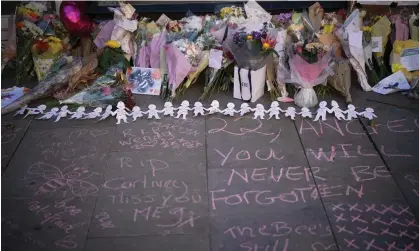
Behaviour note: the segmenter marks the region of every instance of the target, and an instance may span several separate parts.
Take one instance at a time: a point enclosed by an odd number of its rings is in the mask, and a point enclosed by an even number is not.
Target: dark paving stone
[[[95,198],[83,199],[72,197],[62,197],[56,196],[54,197],[39,199],[24,199],[20,198],[10,199],[2,199],[2,250],[38,250],[83,250],[83,248],[94,207]]]
[[[127,251],[173,251],[182,250],[205,251],[209,251],[208,236],[198,235],[190,235],[146,236],[127,237],[109,238],[98,238],[88,239],[84,251],[95,251],[99,250],[106,251],[118,251],[122,250]]]
[[[69,196],[76,196],[85,197],[97,195],[99,185],[104,169],[107,151],[109,150],[110,142],[112,136],[114,132],[114,128],[87,129],[83,128],[64,128],[53,130],[35,130],[29,129],[26,135],[11,161],[2,179],[2,188],[3,196],[8,197],[43,197],[63,195],[64,197]]]
[[[419,138],[419,112],[406,110],[382,104],[374,108],[378,118],[374,120],[374,126],[372,127],[369,121],[363,119],[362,121],[370,134],[374,142],[381,153],[392,172],[402,172],[412,170],[419,170],[419,156],[417,153],[417,142]]]
[[[160,120],[155,120],[141,119],[131,124],[122,124],[117,127],[112,146],[112,150],[115,151],[152,150],[157,151],[174,152],[180,155],[184,153],[202,150],[205,146],[205,120],[203,117],[196,119],[189,118],[185,120],[181,119],[177,119],[170,117],[165,117]]]
[[[327,203],[325,204],[340,250],[416,250],[419,246],[418,240],[419,236],[419,227],[418,222],[409,207],[404,202],[395,200],[386,202],[381,201],[368,203],[357,202],[349,203],[343,201],[335,203]]]
[[[213,219],[211,225],[212,250],[226,251],[243,250],[270,250],[274,251],[278,250],[338,250],[333,238],[331,230],[323,209],[320,205],[315,207],[308,207],[301,210],[289,210],[285,212],[280,212],[272,215],[268,214],[260,215],[261,214],[245,217],[235,216],[226,217],[218,216]]]
[[[111,154],[98,201],[95,214],[89,236],[116,236],[149,235],[183,234],[208,233],[208,203],[206,191],[205,152],[202,150],[198,151],[191,151],[180,156],[172,152],[159,152],[152,150],[137,152],[116,152]]]
[[[3,174],[9,162],[18,146],[29,126],[30,122],[29,120],[13,120],[15,121],[3,122],[1,128],[1,157],[2,167],[1,169]]]
[[[248,167],[252,166],[256,167],[261,164],[285,164],[289,161],[300,158],[304,156],[293,122],[285,118],[278,120],[254,120],[250,114],[242,117],[231,117],[216,115],[207,118],[207,144],[208,164],[209,168],[216,168],[220,167],[227,168],[240,167],[238,166]]]
[[[412,172],[414,171],[410,172],[396,173],[394,175],[407,200],[412,209],[419,218],[419,173],[418,171]]]
[[[369,156],[361,156],[358,152],[350,151],[344,152],[335,152],[337,153],[326,152],[322,155],[308,153],[307,156],[312,170],[316,172],[315,177],[318,188],[323,201],[334,201],[338,200],[349,201],[361,201],[366,203],[373,201],[387,201],[397,199],[403,200],[403,197],[391,174],[376,152],[363,152],[362,154],[369,154]],[[332,156],[336,154],[334,158]]]
[[[387,95],[382,95],[377,93],[371,92],[368,96],[369,100],[377,102],[394,106],[401,108],[410,109],[414,109],[418,111],[419,111],[419,103],[417,100],[411,99],[406,96],[402,95],[400,92]]]

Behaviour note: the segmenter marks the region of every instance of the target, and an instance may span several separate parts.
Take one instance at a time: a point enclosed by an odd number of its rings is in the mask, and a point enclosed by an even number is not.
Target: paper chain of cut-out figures
[[[251,108],[248,103],[244,103],[240,106],[240,110],[235,110],[235,105],[229,102],[226,109],[222,110],[219,107],[219,101],[213,100],[209,108],[204,108],[201,102],[195,102],[194,107],[191,109],[188,101],[183,101],[179,107],[175,108],[171,102],[165,102],[163,110],[157,110],[155,104],[150,104],[147,111],[142,111],[139,106],[134,106],[131,112],[126,108],[123,102],[118,102],[116,111],[112,111],[112,105],[107,106],[102,114],[102,107],[97,107],[91,112],[85,114],[85,107],[81,106],[74,112],[69,111],[67,105],[60,108],[54,107],[49,112],[43,113],[46,109],[46,105],[41,105],[35,108],[22,107],[14,116],[19,115],[23,115],[27,112],[24,118],[30,115],[43,115],[39,119],[46,120],[56,116],[55,122],[57,122],[62,118],[68,117],[66,115],[71,115],[70,119],[93,119],[97,118],[103,120],[110,116],[116,116],[117,124],[123,122],[127,123],[127,117],[130,116],[135,121],[147,114],[149,119],[160,119],[159,113],[163,113],[164,116],[169,116],[186,119],[189,111],[193,111],[194,116],[210,114],[220,113],[229,116],[234,116],[237,112],[241,116],[252,111],[255,119],[264,119],[265,113],[269,114],[269,119],[274,118],[278,120],[281,113],[285,113],[284,115],[294,120],[296,115],[300,115],[304,118],[313,118],[313,115],[308,108],[302,108],[300,113],[293,107],[289,107],[285,110],[281,109],[277,101],[272,102],[269,109],[265,110],[263,104],[257,104],[255,108]],[[321,101],[316,112],[314,121],[322,120],[326,120],[327,113],[333,114],[339,120],[350,120],[362,116],[370,120],[377,118],[372,108],[367,108],[362,112],[357,112],[352,104],[347,105],[348,110],[341,110],[336,101],[331,101],[332,108],[328,109],[326,101]],[[175,110],[177,113],[175,117]]]

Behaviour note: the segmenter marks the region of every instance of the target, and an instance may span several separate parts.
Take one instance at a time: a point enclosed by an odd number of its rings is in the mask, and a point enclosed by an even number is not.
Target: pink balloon
[[[67,30],[72,35],[83,37],[88,36],[94,31],[95,24],[90,18],[90,17],[84,14],[86,5],[84,1],[62,1],[60,8],[60,19]]]

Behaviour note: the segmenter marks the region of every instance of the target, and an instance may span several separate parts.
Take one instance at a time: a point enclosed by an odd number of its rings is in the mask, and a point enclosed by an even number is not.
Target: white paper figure
[[[77,109],[70,118],[71,119],[80,119],[87,114],[85,112],[85,107],[83,106],[78,107]]]
[[[205,114],[204,108],[201,102],[195,102],[194,105],[193,110],[194,114],[194,118],[195,117],[199,115],[204,116]]]
[[[112,115],[112,106],[110,105],[108,105],[105,110],[105,111],[102,115],[100,119],[101,120],[103,120]]]
[[[237,111],[234,109],[235,108],[235,104],[230,102],[227,104],[227,108],[223,110],[221,110],[221,114],[222,112],[224,115],[235,116],[233,115],[239,111]]]
[[[263,120],[264,118],[265,112],[266,112],[263,105],[262,104],[258,104],[257,103],[256,108],[251,108],[251,111],[255,112],[254,113],[254,118],[252,119],[257,119],[259,118]]]
[[[285,117],[289,117],[293,120],[295,120],[296,110],[294,107],[288,107],[285,111]]]
[[[348,112],[346,111],[341,110],[337,102],[333,100],[331,102],[332,108],[327,111],[330,113],[334,113],[334,116],[339,120],[344,119],[342,120],[346,120],[344,113]]]
[[[374,113],[374,110],[371,108],[366,108],[364,112],[361,113],[363,117],[368,118],[366,119],[373,120],[374,118],[378,118],[377,117]]]
[[[211,104],[210,108],[204,110],[210,111],[209,112],[209,114],[212,114],[221,112],[219,108],[219,102],[217,100],[213,100]]]
[[[357,115],[362,115],[362,113],[360,113],[355,110],[355,106],[351,104],[350,104],[347,106],[348,110],[346,111],[347,115],[347,119],[345,120],[350,120],[355,119],[359,116]]]
[[[324,122],[326,119],[326,115],[329,110],[327,107],[327,103],[326,101],[322,101],[319,103],[319,107],[316,112],[316,116],[314,120],[312,121],[317,121],[321,118]]]
[[[280,119],[279,114],[280,116],[280,112],[285,112],[279,107],[279,103],[277,101],[273,101],[271,104],[270,109],[269,109],[265,112],[269,113],[269,118],[267,119],[270,119],[275,116],[275,119]]]
[[[251,110],[251,108],[250,108],[248,103],[242,103],[240,107],[239,113],[240,111],[240,116],[244,116],[243,115],[250,112]]]
[[[302,108],[300,113],[297,113],[297,114],[302,116],[304,118],[312,118],[312,114],[310,110],[306,107],[304,107]]]
[[[165,102],[164,107],[162,111],[164,112],[163,115],[169,115],[173,117],[174,115],[174,111],[178,109],[176,108],[174,108],[172,103],[170,102]]]
[[[24,106],[15,113],[14,116],[20,115],[24,115],[25,111],[26,112],[28,105],[26,105]]]
[[[158,114],[159,112],[163,112],[158,110],[157,110],[155,105],[154,104],[150,104],[148,107],[148,111],[142,113],[144,114],[148,114],[148,119],[153,119],[151,118],[159,119],[160,119],[160,118]]]
[[[120,100],[117,104],[117,110],[110,113],[114,116],[116,115],[117,123],[115,124],[120,124],[121,120],[125,121],[124,122],[124,123],[128,123],[127,120],[127,115],[130,114],[126,111],[128,110],[125,106],[125,104],[121,101]],[[105,112],[106,114],[106,111]]]
[[[103,110],[102,107],[98,107],[96,108],[91,112],[86,114],[86,116],[82,119],[94,119],[101,116],[102,110]]]
[[[58,115],[59,108],[55,107],[53,108],[48,112],[44,115],[38,118],[35,119],[43,120],[47,120],[53,117]]]
[[[134,122],[135,121],[136,121],[137,118],[141,118],[143,116],[143,112],[142,112],[140,107],[138,106],[134,106],[132,110],[132,113],[128,115],[131,116],[132,116]]]
[[[53,122],[58,122],[60,119],[65,117],[69,114],[73,114],[72,112],[68,110],[68,106],[64,105],[66,106],[62,106],[55,121]]]
[[[24,117],[25,118],[30,115],[34,115],[43,114],[45,109],[46,109],[46,106],[44,105],[40,105],[36,108],[26,108],[27,111],[28,109],[28,111]]]
[[[188,113],[189,110],[193,110],[190,108],[189,107],[189,102],[185,100],[181,103],[180,107],[178,107],[178,110],[176,118],[180,118],[181,115],[183,119],[186,119],[186,117]]]

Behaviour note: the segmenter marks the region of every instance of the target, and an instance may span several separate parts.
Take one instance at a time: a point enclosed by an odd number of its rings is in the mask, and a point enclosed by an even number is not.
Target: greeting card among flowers
[[[151,68],[133,67],[127,70],[127,79],[130,84],[132,93],[136,94],[159,95],[160,93],[162,81],[162,76],[159,68]]]

